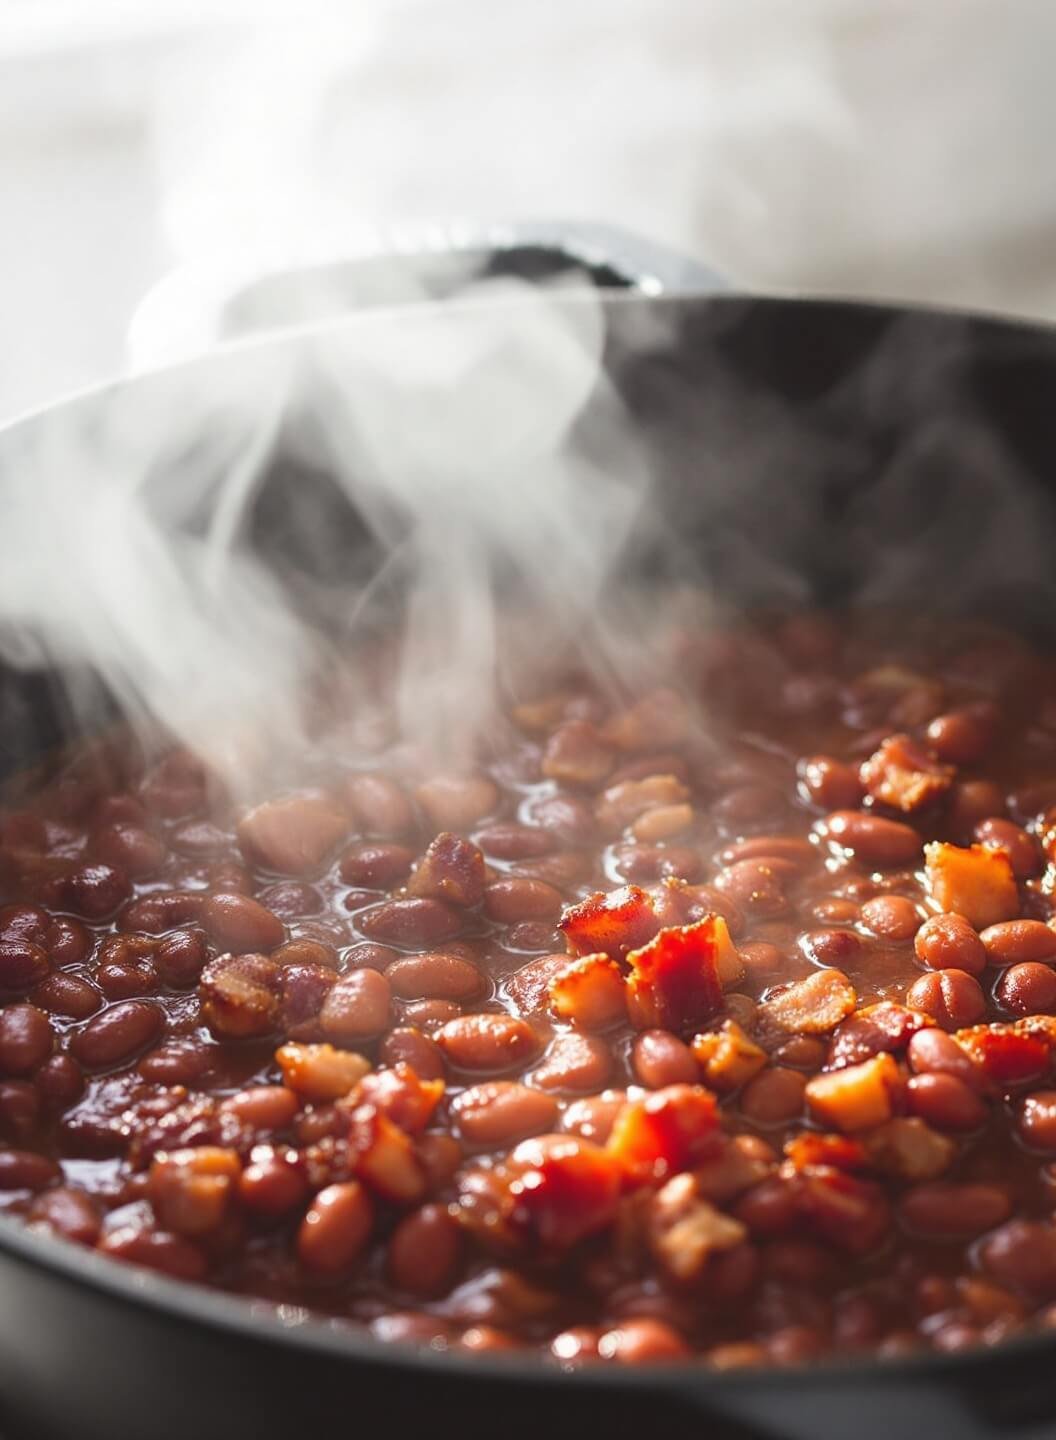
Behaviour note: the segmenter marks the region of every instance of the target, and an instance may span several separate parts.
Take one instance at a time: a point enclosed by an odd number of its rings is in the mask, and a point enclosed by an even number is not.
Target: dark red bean
[[[156,1040],[164,1025],[164,1015],[154,1003],[134,1000],[113,1005],[88,1022],[85,1028],[71,1039],[70,1048],[75,1058],[88,1069],[105,1069],[128,1060]]]
[[[119,917],[119,929],[128,932],[143,932],[154,935],[159,935],[178,926],[196,923],[201,917],[206,899],[204,893],[193,891],[153,892],[133,901],[123,909]]]
[[[389,1032],[381,1043],[381,1058],[386,1065],[394,1066],[401,1062],[410,1065],[421,1079],[441,1079],[444,1074],[443,1053],[435,1041],[413,1026],[400,1026]]]
[[[409,948],[425,945],[438,945],[456,936],[462,926],[462,920],[456,911],[442,902],[434,899],[409,898],[389,901],[372,907],[358,915],[357,922],[360,929],[370,940]]]
[[[320,1029],[324,1036],[337,1043],[350,1045],[381,1033],[389,1023],[391,1000],[391,987],[386,977],[371,969],[363,968],[349,973],[339,979],[326,996],[319,1015]]]
[[[374,1207],[364,1187],[355,1180],[328,1186],[316,1195],[299,1229],[296,1242],[298,1257],[307,1270],[322,1274],[336,1274],[348,1268],[359,1255],[369,1240],[374,1218]]]
[[[42,1190],[62,1177],[61,1168],[56,1162],[34,1152],[22,1150],[0,1150],[0,1191],[23,1190]]]
[[[500,924],[511,924],[528,920],[555,921],[560,915],[563,905],[562,897],[558,890],[542,881],[522,878],[504,878],[487,886],[484,897],[485,913]]]
[[[32,992],[30,998],[33,1004],[47,1012],[77,1019],[86,1019],[97,1011],[103,1003],[103,997],[96,988],[87,981],[77,976],[60,971],[56,971],[47,976]]]
[[[1024,1143],[1033,1149],[1048,1152],[1056,1152],[1056,1090],[1040,1090],[1021,1099],[1018,1108],[1018,1129]]]
[[[275,949],[286,938],[283,923],[276,915],[252,898],[233,892],[220,892],[210,895],[204,902],[201,915],[202,924],[212,940],[221,948],[235,953],[266,952]]]
[[[0,1009],[0,1073],[16,1076],[29,1074],[47,1059],[54,1046],[54,1030],[47,1015],[33,1005],[25,1004],[13,1004]]]
[[[975,1130],[983,1124],[987,1116],[987,1108],[975,1090],[967,1083],[953,1074],[929,1072],[912,1076],[906,1086],[906,1102],[909,1112],[939,1129],[957,1132]]]
[[[79,921],[63,916],[55,916],[48,921],[41,943],[47,951],[53,964],[62,966],[77,964],[86,959],[92,947],[91,937],[86,929]]]
[[[0,989],[14,992],[27,990],[48,974],[49,966],[48,955],[42,947],[27,940],[13,938],[0,940]]]
[[[433,951],[416,956],[399,959],[386,970],[385,975],[395,996],[410,1000],[424,998],[462,1000],[481,990],[481,975],[473,965],[456,955],[440,951]]]
[[[987,953],[983,942],[968,920],[956,913],[945,913],[930,917],[918,930],[914,944],[915,954],[920,963],[931,970],[959,969],[971,975],[981,975],[986,966]]]
[[[316,887],[306,882],[295,880],[282,880],[269,885],[259,892],[256,898],[260,904],[284,921],[292,922],[320,913],[324,906],[323,897]]]
[[[8,1140],[17,1142],[27,1140],[36,1128],[41,1108],[39,1094],[34,1084],[26,1080],[10,1080],[0,1082],[0,1130]]]
[[[962,1046],[941,1030],[929,1028],[918,1031],[912,1036],[907,1047],[907,1055],[911,1068],[918,1073],[937,1073],[950,1074],[963,1081],[976,1091],[982,1088],[983,1080],[981,1073]]]
[[[399,1289],[419,1297],[433,1297],[446,1294],[453,1283],[459,1266],[462,1249],[462,1229],[450,1215],[446,1206],[427,1204],[402,1220],[393,1233],[388,1243],[387,1264],[390,1281]]]
[[[881,895],[867,901],[861,907],[860,916],[862,925],[877,937],[892,941],[908,941],[915,936],[921,924],[922,917],[913,902],[903,896],[893,895]]]
[[[1033,1301],[1052,1300],[1056,1295],[1056,1228],[1038,1221],[1016,1218],[1002,1225],[980,1243],[979,1256],[983,1269],[1001,1284]]]
[[[548,830],[513,823],[491,825],[475,834],[474,839],[487,856],[504,861],[514,861],[538,858],[551,854],[555,847],[555,838]]]
[[[68,1187],[58,1187],[44,1192],[36,1198],[29,1209],[27,1218],[32,1225],[44,1227],[65,1239],[91,1247],[95,1245],[101,1232],[101,1214],[97,1202],[84,1191]]]
[[[977,1183],[930,1182],[913,1187],[905,1194],[900,1205],[901,1222],[913,1233],[937,1239],[961,1239],[978,1235],[1007,1219],[1011,1208],[1007,1192],[998,1185]]]
[[[882,869],[909,865],[920,857],[922,845],[920,835],[908,825],[867,812],[844,809],[827,816],[822,825],[822,833],[841,847],[849,851],[861,862]]]
[[[253,1213],[271,1218],[287,1215],[301,1205],[307,1196],[309,1188],[308,1181],[298,1168],[281,1153],[274,1153],[256,1159],[243,1170],[238,1181],[239,1196],[243,1205]]]
[[[136,879],[156,873],[163,865],[167,857],[166,847],[160,839],[139,825],[127,823],[113,823],[98,830],[89,840],[89,850],[94,857]]]
[[[199,1082],[208,1074],[211,1064],[210,1049],[199,1042],[191,1040],[181,1040],[168,1043],[146,1053],[139,1062],[138,1071],[143,1078],[152,1083],[167,1086],[185,1085],[189,1086]]]
[[[201,1281],[206,1274],[207,1266],[203,1253],[194,1242],[182,1236],[151,1228],[138,1228],[125,1226],[109,1232],[99,1242],[98,1248],[110,1257],[152,1269],[170,1277],[190,1281]]]
[[[403,845],[381,842],[363,842],[351,846],[340,859],[339,870],[341,878],[346,884],[371,889],[389,889],[407,877],[415,857],[413,850]]]
[[[798,770],[801,791],[812,804],[825,811],[851,810],[858,806],[863,794],[863,787],[856,767],[829,756],[819,755],[799,761]]]
[[[754,1077],[741,1092],[739,1106],[742,1114],[755,1123],[764,1126],[782,1125],[801,1116],[803,1109],[806,1078],[802,1073],[783,1067],[770,1067]]]
[[[974,765],[983,758],[992,740],[996,726],[996,715],[992,706],[984,704],[946,713],[932,720],[926,730],[926,737],[931,748],[939,759],[953,765]]]
[[[132,887],[127,871],[115,865],[99,863],[83,865],[65,880],[62,887],[63,908],[67,908],[80,917],[95,922],[107,919],[114,915],[131,895]]]
[[[204,935],[197,930],[176,930],[163,937],[153,955],[155,967],[163,983],[174,988],[183,988],[196,983],[208,958],[208,951]]]
[[[698,1083],[700,1077],[697,1063],[690,1048],[676,1036],[665,1030],[645,1030],[636,1037],[632,1049],[632,1063],[637,1081],[650,1089],[660,1089],[670,1085]]]
[[[835,928],[826,928],[808,932],[800,937],[799,945],[804,955],[812,964],[825,968],[845,969],[856,964],[866,947],[860,937],[850,930]]]
[[[1037,920],[1021,918],[995,924],[982,931],[979,937],[990,965],[1006,966],[1024,962],[1056,961],[1056,931]]]
[[[84,1089],[84,1075],[78,1063],[69,1055],[55,1054],[45,1061],[36,1072],[34,1083],[44,1105],[53,1110],[63,1110],[80,1098]]]

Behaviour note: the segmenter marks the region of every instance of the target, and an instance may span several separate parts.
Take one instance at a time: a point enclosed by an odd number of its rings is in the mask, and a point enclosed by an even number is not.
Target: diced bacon
[[[573,1021],[583,1029],[603,1029],[626,1014],[625,978],[616,962],[599,953],[572,960],[550,980],[548,988],[551,1008],[560,1018]]]
[[[627,988],[628,1011],[632,1022],[639,1029],[657,1028],[677,1030],[698,1025],[717,1010],[722,1002],[723,974],[738,979],[742,969],[725,922],[721,917],[709,916],[693,925],[664,929],[646,945],[629,953],[627,957],[631,972]]]
[[[680,1174],[667,1181],[649,1202],[646,1222],[649,1247],[663,1271],[676,1282],[686,1283],[697,1279],[703,1272],[712,1255],[740,1245],[747,1236],[747,1229],[741,1222],[722,1212],[701,1195],[696,1178],[691,1174]]]
[[[949,789],[955,774],[955,768],[941,763],[908,734],[896,734],[885,739],[875,753],[860,765],[860,778],[867,792],[879,803],[906,813],[914,813],[932,803]]]
[[[622,1179],[619,1165],[607,1151],[589,1141],[569,1135],[546,1135],[525,1141],[516,1147],[503,1167],[510,1200],[509,1221],[515,1230],[527,1231],[536,1242],[546,1249],[564,1249],[605,1228],[615,1217]]]
[[[897,1065],[892,1056],[885,1053],[856,1065],[814,1076],[806,1085],[805,1094],[814,1115],[821,1121],[843,1132],[854,1132],[871,1128],[890,1120],[901,1081]]]
[[[426,1176],[408,1135],[374,1104],[360,1104],[352,1113],[349,1135],[349,1145],[357,1176],[380,1196],[397,1204],[412,1205],[424,1196],[427,1186]]]
[[[691,1049],[710,1087],[722,1093],[728,1093],[743,1086],[767,1064],[767,1053],[749,1038],[737,1022],[727,1019],[718,1030],[699,1034],[691,1041]]]
[[[966,848],[942,842],[934,842],[924,846],[926,882],[929,894],[937,910],[962,914],[975,928],[980,930],[1002,921],[1014,918],[1019,914],[1019,896],[1011,864],[1005,852],[974,844]]]
[[[421,898],[434,898],[464,908],[476,906],[483,900],[485,885],[485,863],[483,853],[478,846],[458,835],[445,831],[435,837],[414,872],[407,886],[408,893]]]
[[[356,1092],[349,1102],[353,1109],[364,1103],[372,1104],[402,1130],[411,1135],[417,1135],[426,1128],[445,1092],[445,1082],[440,1079],[422,1079],[410,1065],[404,1062],[399,1062],[394,1066],[381,1069],[364,1076]]]
[[[767,999],[760,1007],[761,1015],[784,1031],[800,1034],[822,1034],[831,1030],[854,1011],[857,1001],[856,992],[846,975],[835,969],[824,969],[815,972]]]
[[[877,1248],[888,1232],[891,1218],[889,1205],[881,1189],[874,1183],[831,1166],[816,1166],[797,1173],[796,1205],[802,1219],[816,1235],[852,1254],[865,1254]]]
[[[803,1132],[789,1140],[785,1146],[785,1155],[797,1171],[819,1166],[829,1166],[848,1171],[854,1171],[869,1168],[869,1157],[864,1145],[859,1140],[840,1134]]]
[[[716,1148],[718,1118],[715,1097],[701,1086],[675,1085],[657,1091],[640,1100],[627,1102],[616,1117],[606,1148],[635,1180],[648,1182],[691,1168]]]
[[[957,1153],[956,1142],[935,1130],[919,1117],[902,1116],[893,1118],[865,1135],[862,1142],[874,1167],[881,1172],[911,1183],[935,1179],[949,1168]]]
[[[1020,1084],[1040,1078],[1047,1071],[1053,1047],[1053,1036],[1044,1028],[1032,1022],[1039,1017],[1033,1017],[1029,1020],[1007,1023],[995,1022],[956,1031],[953,1037],[979,1066],[988,1080],[998,1087]]]
[[[628,885],[610,892],[597,892],[578,904],[565,910],[559,925],[573,954],[580,955],[603,953],[622,961],[630,951],[645,945],[660,929],[651,898],[647,892],[635,885]]]
[[[327,1043],[315,1044],[287,1043],[277,1050],[275,1058],[280,1068],[285,1086],[307,1100],[325,1102],[340,1098],[350,1093],[370,1070],[370,1062],[356,1052],[338,1049]]]
[[[861,1062],[883,1052],[898,1053],[906,1048],[913,1034],[934,1024],[932,1018],[910,1008],[891,1001],[883,1001],[861,1008],[841,1023],[832,1036],[827,1063],[827,1069],[836,1069]]]

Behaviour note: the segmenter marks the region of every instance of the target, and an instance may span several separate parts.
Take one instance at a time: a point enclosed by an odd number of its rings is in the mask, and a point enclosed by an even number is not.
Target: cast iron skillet
[[[622,572],[664,577],[702,570],[725,600],[748,604],[791,594],[837,607],[867,600],[996,615],[1051,639],[1056,545],[1056,332],[989,318],[857,303],[691,294],[610,306],[606,360],[652,459],[651,517],[630,546]],[[4,1436],[131,1440],[233,1440],[371,1431],[388,1435],[517,1436],[595,1432],[675,1434],[680,1421],[717,1440],[879,1440],[890,1436],[1041,1437],[1056,1431],[1056,1343],[1042,1335],[973,1354],[717,1376],[688,1364],[633,1372],[599,1368],[566,1375],[531,1357],[470,1357],[382,1345],[355,1331],[135,1271],[0,1220],[0,1403]],[[29,483],[57,426],[90,448],[106,430],[103,414],[178,403],[189,380],[217,393],[255,384],[255,368],[278,348],[325,355],[341,326],[255,342],[74,399],[0,431],[0,487]],[[307,536],[334,535],[334,556],[355,572],[366,543],[362,526],[320,468],[280,448],[254,512],[251,539],[263,555],[287,567],[317,562]],[[0,683],[0,716],[7,769],[17,768],[63,732],[54,676],[5,674]],[[642,304],[653,317],[643,348]]]

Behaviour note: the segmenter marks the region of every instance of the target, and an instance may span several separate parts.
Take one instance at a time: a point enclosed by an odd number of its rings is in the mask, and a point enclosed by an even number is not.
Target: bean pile
[[[796,613],[706,627],[682,609],[657,643],[677,681],[615,694],[579,673],[515,702],[468,767],[453,773],[379,732],[372,754],[311,756],[297,782],[237,807],[194,757],[176,748],[147,760],[113,737],[87,744],[0,818],[0,1205],[35,1227],[163,1274],[341,1317],[379,1336],[484,1351],[537,1348],[563,1366],[693,1358],[712,1368],[803,1362],[825,1354],[963,1350],[1056,1321],[1056,663],[990,627]]]

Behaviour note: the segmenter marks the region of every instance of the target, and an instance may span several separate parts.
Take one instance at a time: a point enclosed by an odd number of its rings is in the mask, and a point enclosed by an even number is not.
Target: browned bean
[[[559,917],[563,904],[560,892],[543,881],[524,878],[506,878],[494,882],[486,887],[484,901],[485,913],[492,919],[504,925],[526,920],[554,921]]]
[[[697,879],[703,868],[702,859],[697,852],[685,846],[663,846],[647,844],[615,846],[612,853],[615,874],[634,883],[645,883],[670,877],[692,881]]]
[[[191,1085],[202,1080],[210,1069],[211,1061],[209,1049],[201,1043],[191,1040],[169,1042],[145,1053],[137,1068],[140,1075],[152,1083],[169,1086],[182,1085]]]
[[[772,1059],[781,1066],[807,1071],[815,1071],[821,1069],[825,1063],[827,1048],[824,1042],[818,1037],[806,1035],[801,1035],[793,1037],[772,1052]]]
[[[492,781],[482,776],[440,775],[419,785],[416,791],[416,798],[437,831],[449,830],[459,832],[470,829],[495,809],[498,799],[498,790]]]
[[[1040,1090],[1023,1098],[1018,1105],[1018,1129],[1023,1141],[1032,1149],[1050,1152],[1056,1151],[1056,1090]]]
[[[929,1072],[912,1076],[906,1086],[906,1102],[910,1113],[941,1130],[970,1131],[979,1128],[986,1119],[987,1109],[977,1092],[963,1080],[952,1074]]]
[[[998,923],[981,932],[979,938],[984,947],[989,964],[996,966],[1005,966],[1025,962],[1056,961],[1056,931],[1039,921],[1023,918]]]
[[[596,1092],[603,1088],[612,1070],[612,1054],[607,1044],[599,1037],[573,1032],[555,1036],[540,1066],[532,1074],[534,1084],[548,1090]]]
[[[522,1063],[537,1052],[539,1043],[534,1031],[523,1021],[505,1014],[483,1013],[460,1017],[443,1026],[435,1038],[452,1064],[462,1069],[500,1072]]]
[[[250,1129],[256,1132],[269,1134],[288,1127],[293,1121],[299,1107],[298,1099],[289,1089],[280,1085],[263,1085],[251,1087],[224,1099],[221,1105],[222,1110],[235,1116]]]
[[[555,837],[546,830],[510,822],[495,824],[477,832],[474,838],[487,857],[507,861],[515,861],[538,858],[548,855],[555,849]]]
[[[86,929],[79,921],[63,916],[56,916],[49,919],[42,942],[52,962],[57,965],[70,965],[80,963],[88,956],[92,944],[90,935]]]
[[[23,1190],[41,1190],[59,1180],[62,1174],[61,1167],[53,1160],[30,1151],[9,1149],[0,1151],[0,1191]]]
[[[383,776],[361,773],[349,777],[345,787],[345,794],[363,831],[369,835],[384,836],[400,836],[414,829],[415,818],[412,804],[401,788],[393,781]]]
[[[443,1053],[435,1041],[413,1026],[401,1026],[390,1031],[381,1043],[380,1052],[385,1065],[394,1066],[401,1062],[410,1065],[422,1079],[438,1079],[444,1076]]]
[[[462,1006],[450,1000],[432,999],[405,1003],[402,1008],[402,1018],[405,1023],[415,1026],[429,1033],[436,1028],[459,1016],[462,1012]]]
[[[866,901],[860,910],[861,924],[874,935],[892,941],[906,941],[913,938],[921,925],[922,918],[916,906],[906,897],[895,895],[882,895]]]
[[[87,981],[77,976],[61,971],[56,971],[47,976],[33,991],[30,997],[31,1001],[42,1010],[76,1019],[86,1019],[100,1008],[103,1002],[99,991]]]
[[[106,1255],[151,1269],[174,1278],[191,1281],[199,1281],[204,1278],[207,1268],[205,1257],[196,1244],[187,1238],[157,1229],[123,1226],[104,1234],[97,1247]]]
[[[938,716],[930,722],[925,733],[930,746],[939,759],[953,765],[974,765],[983,758],[991,742],[996,726],[996,716],[991,706],[983,704],[954,711]]]
[[[1011,966],[1003,972],[994,990],[994,997],[1011,1015],[1021,1016],[1050,1012],[1056,1007],[1056,971],[1051,966],[1033,962],[1023,962]]]
[[[715,880],[715,886],[751,915],[761,917],[780,914],[788,908],[788,901],[783,887],[786,881],[794,877],[797,868],[794,863],[780,857],[759,857],[740,860],[720,871]]]
[[[772,943],[764,941],[757,941],[739,945],[738,949],[742,962],[749,977],[754,981],[763,981],[782,968],[783,958],[781,951]]]
[[[449,1185],[463,1162],[464,1156],[461,1144],[451,1134],[431,1131],[419,1136],[416,1147],[418,1159],[426,1175],[429,1192],[434,1194]]]
[[[201,918],[205,929],[215,944],[235,954],[270,951],[280,945],[285,937],[284,926],[279,918],[254,899],[234,892],[218,892],[208,896],[203,905]]]
[[[822,823],[822,833],[861,862],[882,869],[911,864],[920,857],[922,846],[920,835],[908,825],[867,812],[844,809],[828,815]]]
[[[17,937],[0,939],[0,989],[10,991],[24,991],[48,975],[49,967],[48,955],[41,946]]]
[[[563,1115],[561,1127],[563,1131],[602,1144],[606,1142],[619,1112],[628,1099],[624,1090],[607,1090],[603,1094],[578,1100],[568,1105]]]
[[[158,935],[173,928],[197,922],[200,918],[206,898],[201,892],[193,891],[154,892],[131,901],[121,912],[118,922],[120,930],[128,932],[137,931]]]
[[[939,1073],[952,1074],[976,1090],[981,1089],[982,1077],[978,1069],[966,1052],[954,1039],[939,1029],[928,1028],[918,1032],[911,1037],[906,1053],[911,1067],[917,1073]]]
[[[984,1269],[1000,1283],[1034,1301],[1051,1300],[1056,1294],[1056,1230],[1049,1224],[1017,1217],[1002,1225],[979,1244],[979,1258]]]
[[[159,1035],[164,1025],[164,1015],[157,1005],[143,1001],[126,1001],[111,1006],[91,1020],[70,1042],[71,1052],[82,1065],[89,1069],[109,1068],[129,1059],[152,1043]]]
[[[456,955],[439,950],[398,960],[384,972],[393,994],[402,999],[436,998],[457,1000],[466,998],[481,989],[481,976],[472,964]]]
[[[758,860],[779,859],[799,869],[805,869],[818,861],[822,857],[816,846],[800,836],[780,835],[754,835],[725,846],[718,855],[719,862],[726,867],[742,860]],[[789,870],[786,874],[794,873]]]
[[[797,766],[801,791],[812,804],[825,811],[851,810],[860,803],[863,793],[863,788],[856,767],[834,758],[822,754],[801,760]]]
[[[99,863],[82,865],[67,877],[62,887],[62,906],[82,918],[94,922],[110,919],[132,894],[131,882],[126,871],[114,865]]]
[[[823,926],[831,926],[844,927],[856,924],[860,919],[861,907],[852,900],[838,897],[831,897],[817,902],[810,910],[811,917]]]
[[[1011,1206],[1007,1192],[998,1185],[978,1183],[961,1183],[937,1181],[914,1186],[903,1196],[899,1209],[902,1222],[913,1233],[936,1239],[961,1239],[973,1237],[1000,1224],[1009,1217]]]
[[[860,958],[865,948],[864,943],[853,931],[837,928],[825,928],[804,933],[799,940],[799,947],[806,958],[813,964],[822,968],[844,969],[855,964]]]
[[[266,956],[254,954],[221,955],[205,967],[200,978],[199,991],[203,1005],[203,1015],[213,1031],[220,1036],[238,1038],[264,1035],[273,1031],[279,1019],[281,968]]]
[[[746,1117],[756,1124],[767,1126],[785,1124],[801,1115],[803,1110],[806,1078],[802,1073],[783,1067],[771,1067],[759,1073],[744,1087],[739,1100],[739,1108]]]
[[[89,849],[93,857],[123,871],[135,880],[156,873],[163,865],[167,857],[166,847],[159,838],[140,826],[128,823],[113,823],[96,831],[89,841]]]
[[[260,891],[256,897],[259,903],[284,921],[294,922],[319,913],[323,908],[323,898],[317,887],[306,882],[292,879],[287,879],[272,883]]]
[[[28,1218],[31,1224],[45,1227],[64,1239],[93,1247],[101,1234],[101,1215],[97,1204],[92,1197],[83,1191],[68,1187],[59,1187],[45,1191],[34,1200],[28,1212]]]
[[[84,1077],[80,1066],[71,1056],[56,1054],[45,1060],[36,1073],[34,1082],[43,1104],[53,1110],[62,1110],[80,1098],[84,1089]]]
[[[462,1249],[462,1230],[444,1205],[427,1204],[403,1219],[390,1237],[387,1256],[389,1280],[399,1289],[421,1297],[433,1297],[446,1294],[453,1283],[459,1267]]]
[[[946,812],[946,822],[952,836],[960,840],[973,836],[976,825],[987,817],[999,817],[1004,809],[1004,797],[1001,790],[994,782],[986,780],[963,780],[954,784],[948,794]]]
[[[363,968],[368,968],[383,972],[393,963],[400,958],[400,952],[387,946],[370,942],[363,942],[349,948],[344,955],[342,968],[347,970]],[[280,951],[272,956],[277,959],[286,947],[280,947]],[[316,963],[326,963],[317,960]]]
[[[270,1152],[255,1159],[242,1171],[238,1181],[238,1194],[242,1205],[253,1213],[271,1218],[278,1218],[298,1208],[307,1196],[309,1188],[307,1180],[285,1152]],[[260,1153],[255,1148],[254,1157]]]
[[[566,794],[551,796],[533,803],[530,813],[533,823],[564,843],[574,845],[583,843],[591,838],[595,830],[595,819],[592,807],[581,797]]]
[[[54,1030],[48,1017],[35,1006],[27,1004],[13,1004],[0,1009],[0,1073],[7,1075],[27,1075],[45,1061],[51,1053],[54,1043]]]
[[[358,1181],[353,1180],[327,1186],[315,1196],[297,1233],[296,1247],[298,1256],[304,1268],[319,1274],[335,1274],[347,1269],[358,1257],[370,1238],[374,1217],[373,1206],[365,1189]]]
[[[195,1237],[216,1231],[228,1216],[242,1167],[238,1154],[233,1150],[219,1146],[204,1145],[178,1149],[155,1157],[148,1176],[148,1193],[156,1219],[165,1229],[181,1235]]]
[[[551,1131],[558,1117],[558,1103],[549,1095],[515,1082],[498,1080],[487,1082],[468,1088],[454,1102],[453,1111],[462,1135],[470,1144],[489,1148],[510,1145],[521,1139]]]
[[[158,987],[158,976],[152,960],[147,954],[120,959],[103,960],[95,969],[95,981],[108,1000],[124,1000],[153,992]]]
[[[915,954],[921,964],[931,970],[959,969],[971,975],[981,975],[988,961],[984,944],[971,925],[962,915],[951,912],[932,916],[926,920],[917,932],[914,944]]]
[[[17,1142],[28,1139],[36,1128],[41,1110],[40,1097],[35,1085],[27,1080],[7,1080],[0,1083],[0,1130],[6,1138]]]
[[[362,931],[370,940],[397,946],[411,947],[440,944],[454,937],[462,927],[462,919],[454,909],[438,900],[426,898],[409,898],[400,900],[391,900],[374,906],[360,914],[357,922]]]
[[[696,1061],[690,1048],[676,1036],[667,1031],[654,1029],[641,1032],[635,1039],[632,1049],[632,1064],[637,1080],[648,1088],[657,1089],[676,1084],[691,1084],[699,1082],[699,1073]]]
[[[364,968],[350,972],[339,979],[327,995],[319,1015],[320,1029],[327,1038],[339,1043],[354,1042],[379,1034],[385,1029],[389,1021],[391,1002],[391,991],[388,979],[376,971]]]
[[[339,871],[342,880],[349,885],[375,889],[388,889],[405,879],[409,872],[414,859],[414,853],[409,847],[389,842],[376,841],[355,843],[341,857]]]
[[[619,1326],[602,1334],[598,1342],[598,1354],[603,1360],[632,1365],[647,1363],[673,1362],[684,1358],[689,1353],[687,1345],[675,1329],[662,1321],[650,1318],[629,1318],[621,1321]]]
[[[961,969],[944,969],[929,972],[915,981],[906,993],[906,1004],[932,1017],[940,1028],[950,1031],[969,1026],[981,1020],[986,1010],[986,1000],[977,981]]]
[[[294,1039],[314,1038],[317,1028],[317,1018],[328,994],[336,982],[336,973],[328,967],[309,964],[288,964],[280,968],[278,979],[280,995],[280,1015],[281,1027],[288,1036]]]
[[[154,965],[163,983],[174,988],[183,988],[196,983],[208,958],[208,952],[204,936],[200,931],[183,929],[172,931],[161,939],[153,956]]]
[[[988,817],[978,822],[974,832],[976,840],[988,848],[1000,850],[1007,856],[1017,880],[1025,880],[1040,873],[1042,866],[1042,857],[1036,840],[1026,831],[1009,820],[999,817]]]

